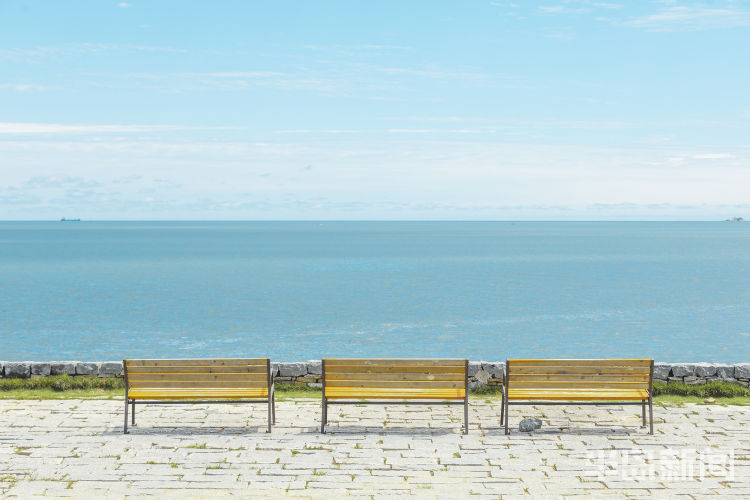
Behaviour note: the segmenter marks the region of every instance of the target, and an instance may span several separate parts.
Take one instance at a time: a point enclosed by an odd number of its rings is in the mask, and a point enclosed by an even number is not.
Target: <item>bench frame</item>
[[[506,358],[504,378],[504,384],[502,397],[501,418],[501,424],[504,424],[505,435],[509,434],[508,414],[510,405],[532,405],[536,406],[545,405],[558,405],[579,406],[583,405],[592,406],[605,406],[609,405],[626,406],[642,406],[642,428],[646,428],[646,406],[648,406],[649,418],[649,434],[653,436],[653,408],[652,404],[653,392],[653,372],[654,362],[652,358],[650,364],[648,390],[648,398],[640,401],[626,400],[619,400],[583,401],[571,399],[572,400],[544,400],[540,401],[524,400],[508,401],[509,379],[509,364]],[[572,361],[570,360],[560,360],[563,361]]]
[[[197,400],[199,399],[171,400],[167,399],[161,400],[141,399],[143,400],[132,399],[128,397],[129,386],[128,384],[127,359],[123,359],[123,366],[125,389],[124,434],[129,434],[128,427],[128,422],[129,404],[131,407],[131,425],[135,427],[135,405],[154,404],[230,404],[257,403],[268,403],[268,423],[267,432],[271,433],[272,425],[276,425],[275,406],[274,376],[271,370],[270,359],[267,359],[268,387],[268,397],[263,399],[259,398],[247,399],[219,399]]]
[[[360,405],[364,404],[397,405],[464,405],[464,425],[463,434],[468,434],[468,397],[469,393],[468,386],[469,361],[465,358],[465,373],[464,388],[465,394],[463,400],[458,400],[453,401],[447,400],[402,400],[398,399],[390,400],[369,400],[365,398],[358,400],[334,399],[328,399],[326,396],[325,358],[321,361],[322,395],[322,414],[320,432],[325,433],[325,427],[328,422],[327,413],[328,405]]]

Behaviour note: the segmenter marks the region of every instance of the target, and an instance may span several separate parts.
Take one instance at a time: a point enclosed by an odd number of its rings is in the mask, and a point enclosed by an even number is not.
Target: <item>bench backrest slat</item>
[[[148,388],[269,388],[269,369],[270,363],[267,358],[240,358],[235,359],[124,359],[127,384],[128,389],[135,388],[141,389]]]
[[[584,389],[651,389],[652,359],[561,359],[545,360],[511,359],[506,362],[508,389],[536,389],[563,390],[567,388]]]

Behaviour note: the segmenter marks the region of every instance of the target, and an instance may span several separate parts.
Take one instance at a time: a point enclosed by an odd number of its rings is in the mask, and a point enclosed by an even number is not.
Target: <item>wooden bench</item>
[[[268,433],[275,420],[274,383],[270,368],[270,360],[266,358],[256,359],[127,359],[123,360],[125,383],[125,408],[124,433],[128,433],[128,404],[132,407],[132,425],[135,425],[135,404],[220,403],[244,403],[263,402],[268,404]]]
[[[359,404],[394,404],[394,399],[400,404],[464,404],[464,434],[468,433],[468,360],[464,359],[322,359],[322,414],[321,433],[325,432],[328,405]]]
[[[565,359],[549,360],[527,359],[509,359],[506,363],[501,421],[504,421],[505,431],[508,435],[508,415],[509,405],[570,405],[602,405],[609,404],[642,406],[643,427],[646,427],[646,405],[649,410],[650,435],[653,433],[652,385],[653,359]]]

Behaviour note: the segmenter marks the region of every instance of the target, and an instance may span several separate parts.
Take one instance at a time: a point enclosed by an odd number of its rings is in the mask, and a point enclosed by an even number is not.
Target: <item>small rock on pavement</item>
[[[537,429],[541,428],[542,424],[541,420],[537,418],[527,418],[522,420],[519,424],[519,431],[524,432],[531,432]]]
[[[716,401],[714,398],[710,397],[706,399],[705,398],[704,403],[709,403],[709,404],[717,402]]]

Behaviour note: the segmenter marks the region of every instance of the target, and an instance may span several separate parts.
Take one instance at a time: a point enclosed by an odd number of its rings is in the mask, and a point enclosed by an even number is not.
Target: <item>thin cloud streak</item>
[[[236,127],[197,127],[172,125],[76,125],[45,123],[1,122],[0,123],[0,134],[14,135],[23,134],[79,134],[102,133],[128,133],[161,132],[193,130],[222,130],[233,129]]]

